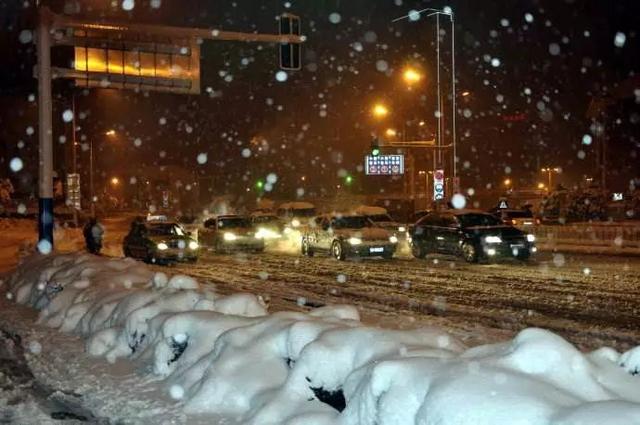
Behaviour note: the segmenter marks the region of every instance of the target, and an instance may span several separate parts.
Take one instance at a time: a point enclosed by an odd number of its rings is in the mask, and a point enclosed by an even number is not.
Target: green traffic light
[[[371,152],[372,155],[374,156],[378,156],[380,153],[380,149],[376,147],[374,147]]]
[[[345,181],[346,184],[349,185],[353,182],[353,177],[351,176],[346,176]]]
[[[264,186],[264,182],[262,180],[258,180],[256,184],[256,186],[258,189],[262,189]]]

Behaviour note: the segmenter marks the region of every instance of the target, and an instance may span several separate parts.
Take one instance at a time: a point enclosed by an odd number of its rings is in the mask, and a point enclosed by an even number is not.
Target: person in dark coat
[[[83,234],[88,252],[99,256],[102,246],[102,241],[104,230],[95,217],[92,217],[84,227],[83,230]]]

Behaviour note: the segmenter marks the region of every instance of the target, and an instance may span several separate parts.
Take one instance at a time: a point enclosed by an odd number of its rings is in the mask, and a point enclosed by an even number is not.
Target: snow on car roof
[[[290,202],[284,203],[279,206],[280,209],[310,209],[315,208],[315,205],[311,203],[307,202],[299,201],[293,201],[295,202]]]
[[[355,213],[365,215],[381,215],[388,214],[388,212],[386,208],[375,206],[363,205],[359,205],[354,211]]]

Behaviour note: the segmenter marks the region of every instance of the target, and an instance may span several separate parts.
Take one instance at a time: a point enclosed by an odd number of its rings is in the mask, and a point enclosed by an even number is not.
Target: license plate
[[[522,244],[512,244],[510,245],[512,249],[520,249],[524,248],[524,245]]]
[[[369,249],[371,253],[379,253],[384,252],[384,248],[382,247],[373,247]]]

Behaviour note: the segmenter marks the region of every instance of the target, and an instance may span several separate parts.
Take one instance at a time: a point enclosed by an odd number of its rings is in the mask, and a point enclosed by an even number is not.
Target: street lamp
[[[456,159],[457,153],[456,126],[456,90],[455,67],[455,37],[454,14],[450,6],[441,9],[427,8],[416,11],[414,10],[405,15],[391,21],[394,23],[403,20],[415,21],[424,14],[428,17],[436,16],[436,46],[437,68],[436,80],[437,92],[437,98],[438,124],[437,128],[438,142],[438,158],[440,163],[442,159],[442,145],[443,123],[442,99],[440,75],[441,66],[440,53],[440,16],[448,16],[450,20],[451,30],[451,64],[450,68],[451,76],[451,109],[453,160],[453,177],[457,179],[457,163]]]
[[[558,174],[562,172],[562,169],[559,167],[545,167],[541,169],[541,172],[546,173],[544,172],[548,173],[548,190],[551,190],[553,186],[552,185],[552,173],[554,173]]]
[[[113,186],[117,186],[120,182],[118,178],[119,177],[114,177],[111,179],[111,183]]]
[[[376,103],[373,107],[372,109],[372,113],[374,117],[380,119],[384,118],[389,114],[389,110],[388,109],[384,104],[380,103]]]
[[[512,183],[511,179],[507,178],[508,179],[505,179],[503,183],[506,187],[510,187]]]
[[[402,76],[404,81],[410,86],[419,82],[422,80],[423,76],[418,70],[412,67],[407,67],[403,72]]]
[[[396,130],[392,128],[388,128],[385,132],[386,136],[391,138],[395,138],[397,136],[397,132]]]
[[[92,217],[95,217],[95,203],[94,180],[94,160],[93,137],[90,140],[90,192],[91,202],[90,206],[91,212]],[[112,128],[104,133],[105,136],[110,137],[115,137],[117,133]],[[114,183],[112,178],[112,184],[117,184],[118,182]],[[114,179],[118,179],[114,177]]]

